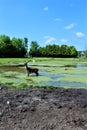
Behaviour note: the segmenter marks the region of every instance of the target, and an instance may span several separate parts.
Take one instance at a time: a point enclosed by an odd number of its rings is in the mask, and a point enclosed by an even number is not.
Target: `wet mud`
[[[33,88],[31,87],[25,90],[15,89],[14,91],[13,89],[1,86],[0,87],[0,130],[87,130],[87,90],[81,89],[73,89],[53,88]]]

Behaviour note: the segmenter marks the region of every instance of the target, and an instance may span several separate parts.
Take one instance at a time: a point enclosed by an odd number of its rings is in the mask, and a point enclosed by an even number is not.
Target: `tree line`
[[[41,47],[36,41],[32,41],[30,44],[30,48],[28,52],[28,38],[24,37],[23,39],[14,37],[12,39],[8,36],[4,35],[0,35],[0,57],[10,57],[8,58],[14,57],[12,58],[19,57],[24,57],[28,56],[35,57],[61,57],[65,58],[70,57],[77,57],[78,53],[75,47],[74,46],[70,46],[66,45],[65,44],[60,46],[56,44],[49,45],[51,44],[44,46],[46,47]]]
[[[59,57],[64,58],[68,58],[77,57],[78,53],[75,47],[74,46],[70,46],[66,45],[65,44],[60,46],[55,44],[49,45],[44,46],[46,47],[40,47],[38,43],[36,41],[32,41],[30,45],[30,48],[29,55],[33,57],[56,57],[61,58]]]

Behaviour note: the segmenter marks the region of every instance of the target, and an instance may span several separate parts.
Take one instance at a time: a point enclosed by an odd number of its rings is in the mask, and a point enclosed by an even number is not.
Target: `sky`
[[[16,37],[17,38],[22,38],[27,37],[28,39],[28,43],[30,46],[31,41],[37,41],[38,45],[43,47],[44,46],[51,44],[56,44],[60,46],[63,44],[65,44],[69,46],[75,46],[78,51],[87,49],[87,0],[0,0],[0,35],[5,35],[10,36],[10,38]]]

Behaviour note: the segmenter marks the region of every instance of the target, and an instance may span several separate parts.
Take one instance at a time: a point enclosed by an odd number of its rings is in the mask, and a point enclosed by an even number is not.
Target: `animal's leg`
[[[29,72],[27,70],[27,74],[29,77]]]
[[[38,74],[40,73],[36,72],[36,76],[40,75]]]

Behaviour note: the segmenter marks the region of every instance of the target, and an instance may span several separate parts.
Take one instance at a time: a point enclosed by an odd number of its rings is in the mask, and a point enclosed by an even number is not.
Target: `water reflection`
[[[87,63],[79,63],[75,66],[78,68],[87,67]]]
[[[22,67],[12,66],[8,65],[10,66],[0,66],[0,72],[8,71],[19,72],[24,72],[25,70],[26,69]]]
[[[79,68],[87,67],[87,63],[79,63],[72,65],[73,64],[68,65],[70,64],[64,66],[64,67],[68,67]]]
[[[80,87],[78,88],[82,87],[87,88],[87,84],[86,83],[78,82],[73,82],[63,81],[59,81],[53,82],[55,81],[49,81],[49,85],[59,86],[60,87],[65,87],[76,88]]]

